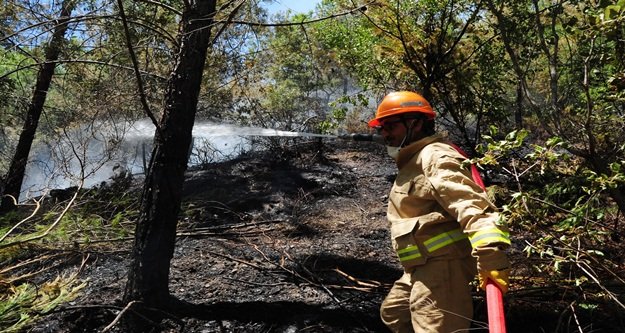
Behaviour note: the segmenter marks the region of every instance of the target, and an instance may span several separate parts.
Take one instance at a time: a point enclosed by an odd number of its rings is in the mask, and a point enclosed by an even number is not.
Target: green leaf
[[[563,142],[561,138],[559,137],[550,137],[546,142],[547,147],[553,147]]]
[[[511,141],[515,139],[517,135],[517,130],[511,132],[506,135],[506,140]]]
[[[603,252],[598,250],[588,250],[587,252],[590,254],[594,254],[598,256],[602,256],[601,257],[605,256]]]
[[[621,9],[621,7],[617,5],[609,5],[611,6],[607,6],[604,12],[604,19],[607,20],[612,20],[616,18],[618,16]]]

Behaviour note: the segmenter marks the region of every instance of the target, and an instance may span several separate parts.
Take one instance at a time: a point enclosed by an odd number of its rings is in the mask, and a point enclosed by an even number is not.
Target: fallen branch
[[[261,225],[277,223],[286,222],[282,218],[277,220],[270,220],[255,222],[248,223],[244,223],[229,225],[214,226],[208,227],[204,227],[189,229],[183,229],[178,232],[185,233],[209,231],[226,230],[243,228],[252,227],[256,227]]]
[[[19,222],[15,225],[0,238],[0,242],[1,242],[22,224],[34,217],[39,210],[41,206],[41,202],[44,198],[46,196],[42,195],[39,200],[34,200],[36,207],[32,213],[27,217]],[[14,197],[10,196],[13,200],[15,205],[17,206],[17,202]]]
[[[8,267],[6,267],[1,270],[0,271],[0,275],[3,275],[11,271],[25,266],[45,260],[53,258],[60,256],[63,256],[67,254],[67,252],[62,252],[60,253],[43,255],[33,259],[26,260],[15,265]]]
[[[376,292],[377,288],[366,287],[350,286],[338,285],[331,284],[327,285],[324,285],[328,288],[340,290],[354,290],[362,292],[371,293]]]
[[[221,257],[237,262],[253,267],[260,270],[264,270],[268,268],[264,267],[263,267],[247,261],[230,256],[211,251],[207,251],[209,254]]]
[[[7,279],[4,282],[11,284],[15,284],[16,282],[28,279],[50,270],[58,265],[54,266],[50,266],[44,267],[36,271]]]
[[[102,332],[103,333],[108,331],[116,325],[123,316],[134,304],[138,303],[138,301],[131,301],[119,312],[112,322],[103,329]]]
[[[60,214],[56,219],[53,224],[49,226],[47,230],[42,234],[25,239],[12,242],[5,244],[0,244],[0,249],[2,249],[13,246],[25,243],[44,238],[60,223],[62,219],[75,201],[79,193],[82,188],[83,183],[81,182],[80,187],[79,185],[74,194],[63,210]]]
[[[108,325],[101,331],[102,333],[106,332],[110,330],[116,325],[117,325],[126,313],[131,312],[135,315],[146,321],[151,325],[160,329],[158,331],[166,329],[163,325],[150,319],[144,315],[132,308],[135,305],[144,303],[141,301],[131,301],[119,312],[112,322]],[[178,331],[184,331],[184,323],[177,317],[172,314],[167,312],[160,309],[153,308],[143,307],[145,310],[157,312],[171,319],[177,323],[182,328]]]
[[[289,285],[291,284],[286,282],[270,283],[260,283],[239,279],[226,277],[222,277],[226,280],[232,281],[240,283],[252,285],[257,286],[267,287],[282,286]]]
[[[269,229],[258,230],[243,232],[225,232],[227,233],[219,232],[208,232],[200,231],[196,232],[192,231],[184,231],[176,233],[176,236],[181,237],[181,236],[192,237],[196,237],[219,236],[230,236],[234,237],[247,236],[253,236],[269,231],[274,230],[271,228]]]
[[[381,283],[377,281],[367,280],[369,282],[365,282],[354,277],[349,275],[346,273],[335,267],[334,271],[338,273],[338,274],[355,283],[359,285],[364,287],[377,288],[382,287],[382,283]]]

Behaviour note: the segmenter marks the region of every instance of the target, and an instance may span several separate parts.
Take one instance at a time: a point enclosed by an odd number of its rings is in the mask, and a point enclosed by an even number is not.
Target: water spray
[[[201,137],[239,136],[254,136],[277,137],[311,137],[335,139],[350,141],[358,141],[384,143],[383,137],[377,134],[355,133],[350,133],[338,135],[310,133],[306,132],[289,131],[272,129],[255,127],[245,127],[228,124],[202,123],[196,123],[193,129],[193,135]]]
[[[82,143],[86,148],[84,153],[89,161],[95,161],[81,167],[91,170],[89,178],[85,182],[85,187],[91,187],[109,179],[115,175],[115,169],[120,167],[132,174],[137,174],[145,172],[145,166],[153,139],[155,130],[153,123],[148,119],[143,119],[131,123],[99,124],[99,137],[94,136]],[[382,136],[376,134],[356,133],[338,134],[322,134],[253,127],[238,126],[234,124],[222,124],[198,121],[194,125],[192,133],[193,137],[198,139],[196,143],[219,152],[215,160],[221,156],[226,157],[252,147],[246,144],[244,137],[256,136],[263,137],[297,137],[320,138],[335,140],[384,143]],[[48,188],[67,188],[73,183],[70,177],[61,172],[62,168],[57,165],[50,147],[43,145],[33,148],[32,154],[42,163],[30,163],[22,187],[29,190],[24,191],[22,195],[38,195]],[[123,141],[112,155],[107,155],[107,148],[103,146],[103,142],[107,142],[111,138]],[[82,128],[78,128],[77,133],[71,133],[72,138],[89,137],[81,134]],[[67,162],[72,174],[77,174],[77,166]],[[62,141],[57,149],[63,149],[67,148]],[[104,156],[109,156],[110,160],[104,161]],[[26,198],[21,196],[20,201]]]

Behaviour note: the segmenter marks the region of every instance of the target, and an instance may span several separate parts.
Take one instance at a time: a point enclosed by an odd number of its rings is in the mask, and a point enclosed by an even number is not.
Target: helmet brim
[[[382,125],[381,119],[375,118],[368,122],[368,126],[371,128],[373,128],[378,127]]]
[[[424,116],[428,119],[426,120],[431,120],[435,119],[436,115],[433,111],[431,112],[425,112],[419,109],[415,110],[413,110],[406,112],[398,112],[391,114],[383,116],[385,117],[371,119],[368,123],[368,126],[372,128],[382,126],[382,120],[389,118],[393,116],[400,116],[404,117],[409,118],[411,114],[420,115],[420,116]]]

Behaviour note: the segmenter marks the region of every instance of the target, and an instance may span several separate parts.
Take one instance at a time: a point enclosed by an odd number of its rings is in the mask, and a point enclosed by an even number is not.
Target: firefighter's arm
[[[438,150],[431,153],[429,163],[424,162],[426,175],[435,189],[437,196],[437,200],[450,214],[456,218],[464,232],[468,235],[473,249],[472,255],[477,258],[478,266],[478,271],[481,277],[488,277],[501,286],[503,291],[508,285],[508,277],[507,273],[510,266],[505,250],[510,246],[510,239],[508,230],[496,207],[489,199],[487,195],[480,186],[473,181],[471,173],[462,166],[464,158],[452,151],[442,152]]]

